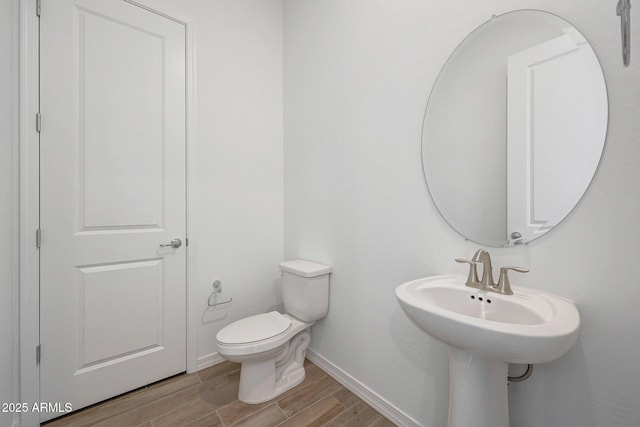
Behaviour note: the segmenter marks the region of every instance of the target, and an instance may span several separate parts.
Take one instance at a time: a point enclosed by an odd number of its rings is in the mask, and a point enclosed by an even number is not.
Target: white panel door
[[[519,52],[508,58],[507,179],[507,238],[513,242],[519,241],[512,233],[517,232],[525,242],[534,239],[559,223],[577,203],[588,186],[597,166],[602,150],[602,145],[589,143],[597,134],[599,142],[603,140],[607,125],[602,123],[602,108],[607,108],[606,91],[595,83],[604,84],[597,61],[586,40],[573,28],[567,28],[564,35]]]
[[[186,369],[186,304],[185,73],[185,26],[121,0],[43,0],[41,23],[41,232],[41,402],[71,402],[74,410],[180,372]],[[159,246],[178,238],[184,243],[178,248]],[[43,421],[61,414],[42,414]]]

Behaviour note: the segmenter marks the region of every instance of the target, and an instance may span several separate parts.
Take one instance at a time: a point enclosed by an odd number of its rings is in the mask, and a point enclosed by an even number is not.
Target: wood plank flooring
[[[129,426],[156,427],[165,426],[212,427],[301,427],[305,426],[356,427],[385,427],[394,425],[307,359],[305,363],[307,377],[301,384],[272,400],[258,405],[248,405],[237,400],[240,369],[240,364],[225,362],[190,375],[182,374],[120,396],[43,424],[48,427]]]

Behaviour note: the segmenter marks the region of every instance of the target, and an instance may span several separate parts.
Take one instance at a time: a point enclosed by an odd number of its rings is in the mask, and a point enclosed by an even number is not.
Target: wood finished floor
[[[225,362],[189,375],[183,374],[131,392],[43,424],[48,427],[115,426],[139,426],[146,427],[169,426],[210,427],[286,427],[321,426],[372,427],[395,426],[393,424],[341,385],[315,365],[306,360],[306,378],[301,384],[272,400],[258,405],[248,405],[237,400],[240,364]]]

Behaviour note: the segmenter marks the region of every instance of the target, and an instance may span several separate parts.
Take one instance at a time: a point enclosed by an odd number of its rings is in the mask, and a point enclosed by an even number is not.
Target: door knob
[[[182,243],[181,239],[177,238],[174,238],[170,243],[162,244],[160,244],[160,247],[171,247],[175,249],[179,248],[182,244]]]

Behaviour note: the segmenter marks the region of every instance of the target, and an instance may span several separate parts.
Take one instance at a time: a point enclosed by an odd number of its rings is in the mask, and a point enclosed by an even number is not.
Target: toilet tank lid
[[[311,261],[298,259],[280,263],[280,269],[284,272],[288,272],[303,277],[310,278],[330,273],[332,270],[330,266]]]

